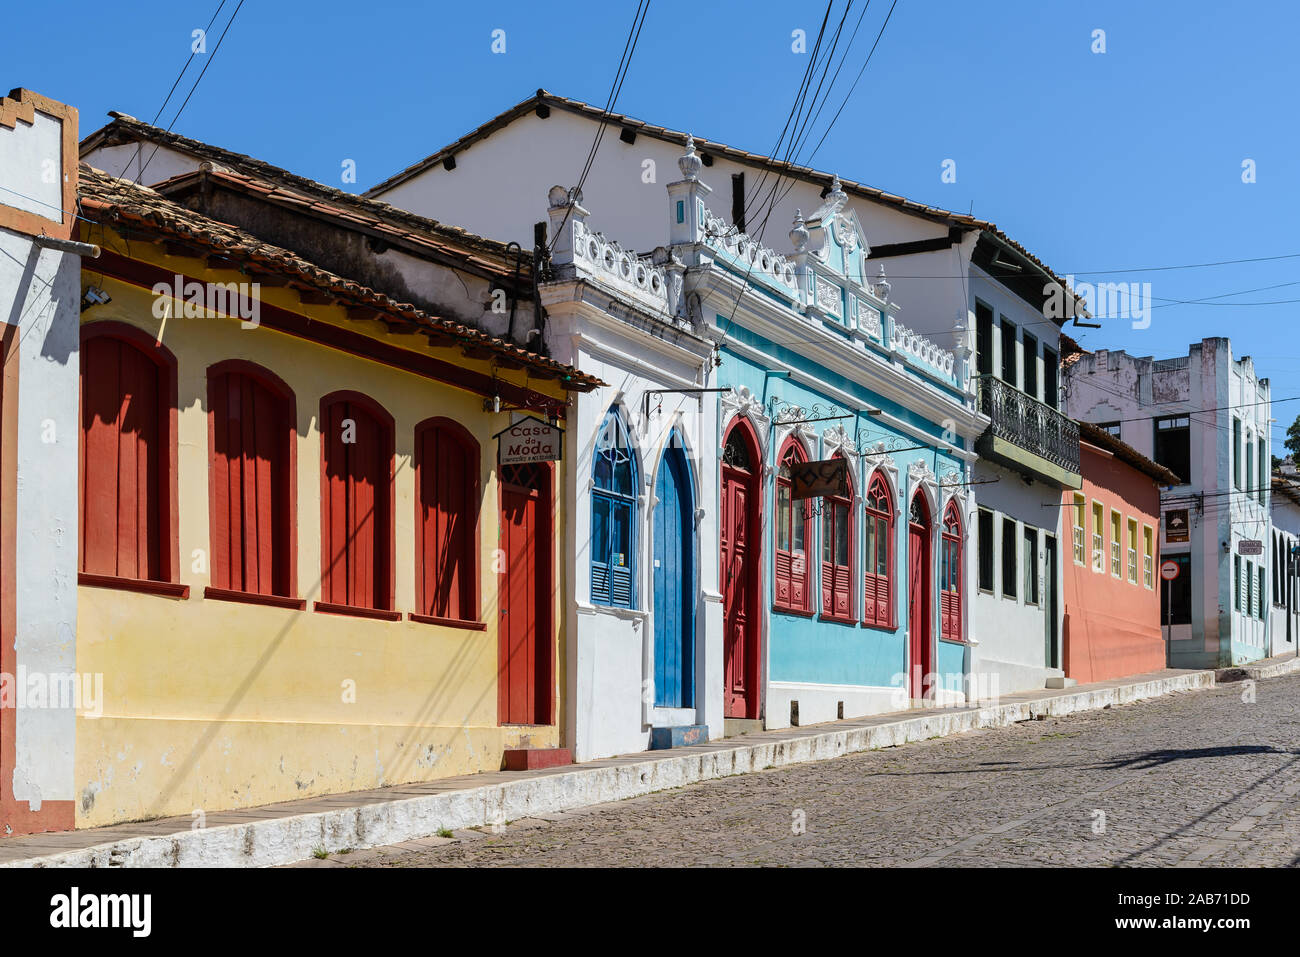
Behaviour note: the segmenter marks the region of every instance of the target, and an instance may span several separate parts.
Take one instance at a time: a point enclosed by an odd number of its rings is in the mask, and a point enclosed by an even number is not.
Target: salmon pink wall
[[[1085,495],[1084,564],[1076,562],[1072,544],[1074,490],[1063,492],[1062,532],[1067,546],[1064,553],[1064,665],[1066,676],[1085,684],[1165,668],[1165,644],[1160,628],[1159,489],[1154,480],[1141,471],[1086,442],[1081,442],[1082,487],[1078,493]],[[1127,541],[1121,541],[1121,578],[1111,575],[1111,509],[1121,512],[1121,534],[1126,538],[1129,518],[1138,521],[1137,584],[1129,582]],[[1094,570],[1092,552],[1093,519],[1092,504],[1095,500],[1103,505],[1103,534],[1101,570]],[[1152,587],[1148,589],[1143,582],[1143,525],[1152,528]]]

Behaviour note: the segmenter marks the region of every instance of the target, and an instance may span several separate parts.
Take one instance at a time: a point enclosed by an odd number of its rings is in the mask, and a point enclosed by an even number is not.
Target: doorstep
[[[377,790],[328,795],[246,809],[249,820],[193,829],[190,815],[53,834],[37,834],[0,840],[0,867],[266,867],[312,859],[314,854],[398,844],[448,831],[481,834],[471,829],[574,810],[733,775],[830,758],[978,729],[1114,706],[1172,693],[1213,688],[1215,671],[1166,670],[1058,690],[1035,689],[1002,696],[996,702],[898,712],[750,735],[566,766],[465,775],[431,782],[429,793],[416,793],[423,785],[397,785]],[[213,818],[241,811],[214,812]]]

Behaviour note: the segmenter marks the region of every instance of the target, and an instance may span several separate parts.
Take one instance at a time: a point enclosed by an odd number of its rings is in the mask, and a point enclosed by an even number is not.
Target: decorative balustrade
[[[1080,457],[1078,424],[1060,412],[990,374],[978,376],[978,409],[991,419],[989,433],[1076,475],[1080,472]]]
[[[787,257],[759,243],[705,208],[702,219],[704,241],[716,250],[721,250],[738,260],[751,275],[756,275],[797,296],[798,285],[794,266]]]
[[[953,353],[940,347],[932,341],[904,325],[895,321],[892,326],[890,345],[892,349],[940,371],[949,376],[954,375],[955,357]]]
[[[625,291],[633,292],[645,302],[671,313],[669,284],[664,268],[653,264],[600,233],[590,230],[582,220],[575,218],[572,222],[574,263]]]

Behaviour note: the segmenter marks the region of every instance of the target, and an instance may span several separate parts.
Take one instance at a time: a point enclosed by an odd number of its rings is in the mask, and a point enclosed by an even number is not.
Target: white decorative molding
[[[574,263],[580,271],[592,275],[642,304],[649,305],[653,310],[669,311],[670,291],[664,268],[656,266],[599,233],[591,230],[583,221],[575,219],[572,223]]]
[[[738,416],[748,418],[753,426],[758,440],[761,461],[766,464],[768,457],[769,431],[771,420],[765,411],[762,401],[746,386],[732,387],[728,392],[721,393],[722,414],[719,418],[719,437],[718,442],[720,455],[725,442],[725,438],[734,419]]]
[[[750,275],[756,275],[792,294],[797,292],[797,280],[794,266],[787,257],[760,243],[714,214],[706,207],[702,218],[703,238],[707,245],[740,261]]]
[[[815,276],[815,301],[817,306],[837,317],[842,317],[843,311],[842,288],[820,276]]]
[[[929,339],[900,323],[894,322],[889,344],[893,351],[902,353],[943,372],[947,375],[953,375],[955,362],[953,353],[942,348]]]
[[[856,446],[852,437],[841,425],[832,425],[824,430],[822,435],[823,449],[825,457],[830,458],[838,451],[842,451],[846,457],[856,456],[857,451]]]

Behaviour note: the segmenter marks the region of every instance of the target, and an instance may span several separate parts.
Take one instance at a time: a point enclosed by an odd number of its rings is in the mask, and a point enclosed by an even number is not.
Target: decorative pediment
[[[856,446],[853,438],[842,426],[834,425],[824,430],[822,438],[825,457],[830,458],[837,452],[841,452],[846,456],[853,456],[857,454]]]
[[[763,402],[747,386],[739,386],[721,394],[721,401],[722,414],[719,419],[719,449],[723,446],[726,437],[733,420],[738,416],[747,417],[754,426],[760,447],[760,454],[765,464],[768,458],[767,444],[769,439],[769,426],[772,420],[766,413]]]
[[[809,415],[803,408],[796,406],[788,406],[777,412],[773,419],[776,431],[777,446],[778,450],[784,442],[786,437],[792,433],[800,439],[806,451],[812,452],[814,448],[815,436],[815,431],[812,425],[805,420]]]
[[[885,441],[880,441],[874,444],[866,446],[861,454],[869,476],[871,471],[877,468],[883,468],[895,474],[899,473],[896,460],[889,454],[889,450]]]

